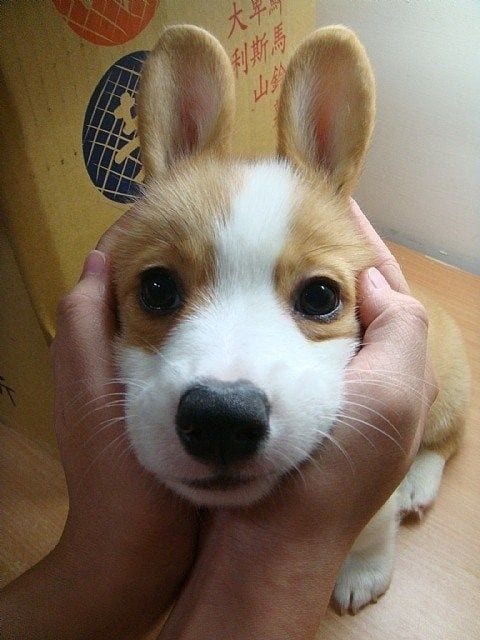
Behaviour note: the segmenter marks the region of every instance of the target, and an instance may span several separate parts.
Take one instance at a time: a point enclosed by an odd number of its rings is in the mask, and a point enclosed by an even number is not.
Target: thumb
[[[106,260],[105,255],[102,251],[98,250],[94,250],[90,252],[85,260],[81,276],[79,282],[80,284],[84,279],[92,276],[101,278],[104,274],[105,270],[105,266]]]
[[[398,292],[392,289],[380,271],[375,268],[371,268],[361,274],[359,280],[359,317],[364,330],[364,349],[373,345],[377,351],[382,350],[383,358],[398,356],[394,359],[401,363],[403,369],[405,365],[405,349],[413,356],[424,360],[426,355],[426,340],[428,328],[428,319],[423,305],[408,294]],[[402,358],[397,358],[402,354]]]
[[[78,282],[72,290],[60,300],[57,310],[57,337],[66,331],[70,332],[74,329],[79,335],[93,333],[106,337],[111,337],[115,318],[114,305],[105,253],[94,249],[88,255],[84,263],[82,273]]]
[[[86,259],[80,280],[72,290],[60,300],[57,310],[57,331],[51,347],[55,373],[67,378],[72,383],[81,377],[91,380],[113,377],[112,356],[112,341],[115,330],[115,314],[105,255],[99,251],[92,251]]]

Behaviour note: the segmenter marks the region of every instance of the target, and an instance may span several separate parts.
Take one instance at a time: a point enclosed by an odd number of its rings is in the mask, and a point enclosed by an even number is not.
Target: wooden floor
[[[399,260],[410,283],[428,289],[455,317],[463,331],[468,348],[472,370],[472,397],[465,439],[461,452],[448,464],[438,501],[422,523],[402,527],[399,537],[396,570],[390,590],[377,604],[366,608],[356,616],[337,616],[333,611],[329,612],[319,632],[318,638],[334,640],[478,640],[480,636],[480,339],[480,278],[449,267],[392,244],[392,249]],[[61,466],[53,457],[18,433],[3,427],[0,431],[0,576],[3,584],[14,578],[42,557],[56,542],[61,532],[67,509],[67,499]]]

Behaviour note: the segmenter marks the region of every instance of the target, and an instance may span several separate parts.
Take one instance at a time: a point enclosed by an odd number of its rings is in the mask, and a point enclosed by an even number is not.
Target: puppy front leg
[[[340,571],[332,597],[334,602],[342,614],[348,611],[354,615],[364,606],[372,602],[376,602],[379,597],[385,593],[389,586],[393,571],[395,548],[395,539],[397,527],[396,506],[397,499],[395,493],[377,513],[363,530],[355,542]]]
[[[400,485],[398,492],[398,506],[399,514],[402,518],[406,517],[415,516],[420,520],[426,511],[433,503],[437,496],[441,481],[446,458],[440,452],[424,449],[417,456],[405,478]]]

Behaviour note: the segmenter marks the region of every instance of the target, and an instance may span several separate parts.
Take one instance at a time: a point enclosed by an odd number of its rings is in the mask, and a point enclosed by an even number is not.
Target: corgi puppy
[[[375,107],[373,74],[365,52],[353,32],[339,25],[318,30],[301,44],[289,63],[281,93],[278,117],[278,155],[273,159],[249,161],[229,156],[234,117],[234,80],[229,58],[217,40],[205,31],[190,25],[167,28],[143,67],[138,103],[139,134],[146,179],[126,232],[118,236],[111,255],[120,326],[117,348],[120,371],[126,381],[128,434],[140,463],[171,489],[196,504],[215,507],[250,504],[268,494],[282,477],[306,461],[327,435],[343,405],[345,368],[360,345],[360,329],[356,314],[356,280],[358,273],[374,263],[374,255],[350,217],[350,199],[371,137]],[[456,327],[440,312],[438,329],[432,325],[432,349],[441,390],[432,410],[421,451],[405,481],[359,537],[338,578],[334,597],[341,609],[355,611],[386,591],[392,574],[397,513],[421,511],[435,499],[445,461],[456,448],[466,403],[465,360]]]

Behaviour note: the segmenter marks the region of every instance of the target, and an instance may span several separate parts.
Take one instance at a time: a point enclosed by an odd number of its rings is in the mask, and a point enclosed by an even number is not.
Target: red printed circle
[[[71,29],[81,37],[95,44],[106,46],[111,46],[125,43],[133,38],[145,28],[155,13],[159,0],[52,0],[54,5],[64,18]]]

